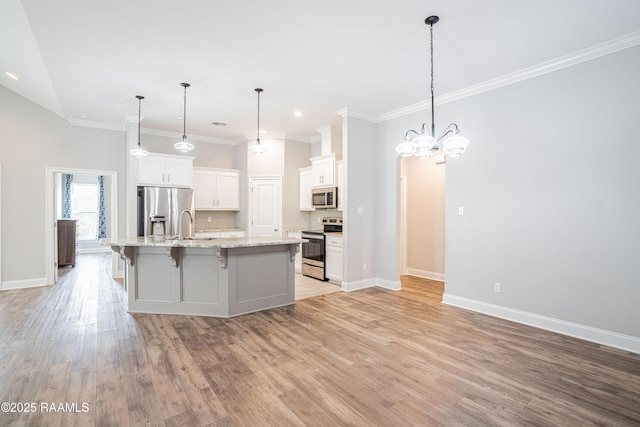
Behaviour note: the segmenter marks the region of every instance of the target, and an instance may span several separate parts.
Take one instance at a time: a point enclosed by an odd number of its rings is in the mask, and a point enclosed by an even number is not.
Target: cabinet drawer
[[[325,235],[326,242],[326,246],[336,247],[341,248],[343,247],[343,238],[337,236]]]

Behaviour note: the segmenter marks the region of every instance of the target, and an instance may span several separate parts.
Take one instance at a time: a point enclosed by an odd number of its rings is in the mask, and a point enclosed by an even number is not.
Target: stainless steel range
[[[325,233],[334,232],[342,232],[342,228],[343,222],[342,218],[332,217],[327,217],[322,219],[323,229],[311,230],[302,231],[302,238],[309,241],[302,244],[302,274],[320,280],[326,281],[325,266],[326,251],[325,248]]]

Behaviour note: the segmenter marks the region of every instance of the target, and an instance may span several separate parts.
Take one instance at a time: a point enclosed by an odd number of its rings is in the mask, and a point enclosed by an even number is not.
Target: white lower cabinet
[[[295,258],[295,272],[297,273],[301,273],[302,271],[302,250],[301,245],[300,243],[299,249],[296,253]],[[301,237],[301,232],[297,231],[288,231],[287,233],[287,237],[292,238],[296,238],[300,239]]]
[[[343,278],[343,237],[338,235],[326,234],[325,237],[326,265],[325,264],[326,272],[326,276],[329,281],[336,283],[341,283]]]

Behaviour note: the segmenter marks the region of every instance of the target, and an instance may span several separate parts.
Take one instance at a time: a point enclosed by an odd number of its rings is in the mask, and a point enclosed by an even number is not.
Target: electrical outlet
[[[501,284],[499,283],[494,283],[494,292],[499,293],[501,292]]]
[[[362,267],[363,270],[367,270],[367,263],[365,262],[363,262]]]
[[[321,223],[321,217],[318,217],[317,219],[317,223]]]
[[[464,207],[459,207],[458,210],[458,214],[459,216],[463,216],[464,214]]]
[[[210,224],[212,222],[212,218],[213,217],[209,216],[208,215],[207,220]]]

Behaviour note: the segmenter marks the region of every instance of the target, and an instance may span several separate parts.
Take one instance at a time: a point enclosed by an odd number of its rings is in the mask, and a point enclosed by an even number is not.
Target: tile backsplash
[[[236,218],[237,212],[233,211],[201,211],[199,210],[195,212],[195,230],[223,229],[230,228],[236,228]],[[210,217],[211,222],[208,221]]]

